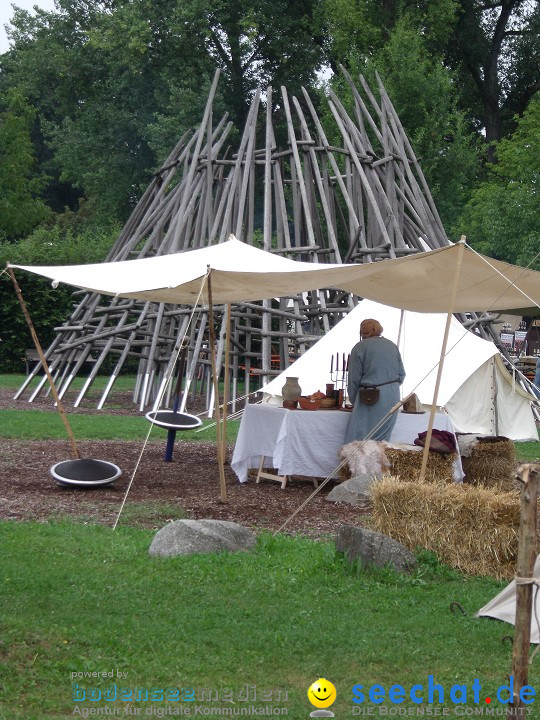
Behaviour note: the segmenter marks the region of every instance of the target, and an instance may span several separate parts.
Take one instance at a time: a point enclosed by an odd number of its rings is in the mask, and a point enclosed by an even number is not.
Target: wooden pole
[[[231,305],[229,302],[226,307],[226,330],[225,353],[224,382],[223,407],[223,413],[221,439],[221,461],[223,467],[226,460],[226,446],[227,442],[226,438],[227,420],[228,411],[229,389],[230,355],[231,312]]]
[[[212,377],[214,392],[217,446],[217,453],[220,481],[220,498],[223,503],[227,502],[227,495],[224,468],[220,438],[220,418],[219,395],[219,389],[216,366],[215,335],[213,305],[211,281],[211,271],[209,271],[207,280],[209,308],[209,332],[210,350],[212,370]]]
[[[54,399],[57,405],[58,411],[66,429],[72,447],[72,451],[75,459],[81,459],[81,454],[75,440],[74,435],[58,393],[46,359],[36,332],[31,318],[18,283],[11,267],[7,267],[7,271],[11,278],[20,305],[31,334],[33,341],[48,379]]]
[[[537,550],[536,540],[538,483],[540,479],[540,463],[532,463],[520,466],[522,483],[521,494],[521,510],[516,578],[516,607],[515,628],[512,658],[513,696],[512,702],[508,706],[507,718],[515,718],[519,712],[524,713],[526,707],[520,697],[520,690],[528,684],[528,673],[533,595],[533,584],[527,580],[532,579]]]
[[[449,332],[458,287],[465,244],[465,236],[462,236],[458,248],[458,255],[453,285],[450,298],[445,329],[436,380],[433,399],[431,407],[428,428],[426,436],[420,473],[419,482],[424,482],[426,471],[429,452],[429,446],[431,440],[438,396],[444,363]]]

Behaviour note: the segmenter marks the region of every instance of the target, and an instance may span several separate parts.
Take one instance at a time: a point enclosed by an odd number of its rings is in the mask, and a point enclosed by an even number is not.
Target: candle
[[[343,353],[343,367],[342,365],[343,379],[345,376],[345,371],[346,367],[345,358],[345,353]]]
[[[333,372],[333,363],[334,357],[333,359],[333,355],[332,353],[331,360],[331,365],[330,374],[334,373]]]
[[[350,352],[347,357],[347,361],[346,368],[347,372],[349,370],[350,354]]]
[[[336,373],[339,373],[339,353],[336,353]]]

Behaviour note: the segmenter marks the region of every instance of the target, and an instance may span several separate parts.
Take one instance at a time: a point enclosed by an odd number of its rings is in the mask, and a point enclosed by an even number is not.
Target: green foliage
[[[481,252],[490,256],[527,267],[532,260],[532,269],[540,269],[538,254],[540,247],[540,223],[538,191],[540,182],[540,97],[538,92],[521,119],[517,119],[517,130],[510,139],[501,141],[496,147],[498,163],[491,167],[487,178],[474,192],[459,221],[459,232],[466,234],[470,243]]]
[[[39,196],[47,179],[43,176],[35,174],[36,160],[31,138],[31,130],[36,112],[28,103],[21,92],[15,88],[10,88],[4,98],[5,107],[0,114],[0,238],[13,239],[31,231],[36,225],[48,216],[50,210]]]
[[[49,227],[40,227],[26,238],[16,243],[0,243],[0,268],[4,267],[8,261],[14,264],[72,264],[97,262],[103,260],[110,249],[118,229],[111,227],[102,228],[90,226],[75,235],[72,230],[66,228],[66,217],[63,225],[58,223]],[[69,316],[72,309],[73,291],[63,286],[53,289],[49,281],[24,272],[15,271],[24,298],[41,343],[44,349],[55,339],[54,327],[61,325]],[[22,371],[25,365],[25,349],[34,346],[9,276],[3,275],[0,282],[0,367],[2,371]]]
[[[212,554],[170,558],[149,557],[148,548],[154,533],[121,525],[114,533],[107,527],[61,523],[48,524],[4,522],[0,526],[3,557],[0,586],[1,652],[3,660],[1,713],[14,720],[72,714],[71,681],[82,687],[109,687],[111,679],[71,680],[70,671],[118,670],[129,673],[123,686],[241,689],[249,682],[261,689],[280,688],[288,692],[288,717],[306,718],[310,711],[305,692],[314,679],[325,674],[337,687],[336,716],[350,715],[352,685],[427,683],[428,672],[445,687],[478,677],[487,696],[504,681],[511,665],[511,647],[500,642],[508,626],[490,620],[473,618],[473,613],[501,588],[501,582],[452,574],[426,573],[425,584],[406,584],[377,573],[350,574],[336,558],[332,544],[296,537],[261,535],[254,552]],[[467,609],[468,616],[454,616],[447,608],[456,599]],[[529,682],[538,685],[538,667],[532,664]],[[88,622],[89,613],[99,614],[99,622]],[[20,677],[25,677],[25,692],[20,692]]]
[[[218,119],[227,108],[238,127],[242,127],[253,90],[259,83],[285,84],[296,93],[302,83],[311,84],[322,59],[323,32],[319,20],[316,0],[294,4],[284,0],[269,3],[264,0],[213,2],[202,0],[173,3],[139,0],[115,3],[112,8],[100,2],[82,3],[60,0],[55,12],[32,15],[17,9],[12,20],[13,49],[2,58],[1,87],[19,86],[38,110],[34,141],[42,154],[41,161],[55,180],[49,188],[55,211],[73,206],[82,191],[87,198],[98,200],[93,206],[100,216],[124,220],[150,179],[152,173],[185,131],[199,123],[216,65],[224,71],[213,110]]]
[[[523,113],[540,80],[540,3],[526,0],[507,0],[495,3],[481,3],[468,0],[459,0],[457,17],[458,21],[446,47],[446,61],[456,72],[460,80],[464,105],[478,122],[478,126],[484,128],[487,144],[509,136],[515,126],[514,115]]]

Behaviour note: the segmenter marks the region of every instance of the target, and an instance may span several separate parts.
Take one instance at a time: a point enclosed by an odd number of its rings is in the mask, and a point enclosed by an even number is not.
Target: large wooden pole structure
[[[232,125],[225,116],[214,126],[212,109],[220,72],[215,75],[199,128],[183,135],[142,196],[107,257],[108,262],[175,253],[223,242],[232,234],[244,242],[293,259],[316,262],[372,262],[441,247],[449,243],[419,164],[380,78],[374,92],[361,76],[358,87],[343,69],[353,99],[349,108],[331,91],[327,102],[335,123],[332,136],[325,129],[305,88],[301,97],[290,96],[284,86],[278,94],[267,88],[265,108],[261,89],[255,93],[235,150],[230,144]],[[102,409],[120,373],[135,360],[137,377],[133,400],[141,410],[155,402],[173,361],[178,338],[184,335],[191,311],[188,307],[108,298],[90,292],[82,297],[69,319],[59,328],[46,356],[63,398],[75,377],[92,366],[73,405],[81,404],[98,373],[113,360],[113,371],[97,406]],[[322,290],[256,303],[233,304],[230,310],[231,335],[228,359],[232,377],[232,404],[236,404],[238,381],[244,379],[246,394],[277,374],[351,310],[359,299],[337,290]],[[202,351],[209,338],[209,308],[204,308],[189,327],[183,406],[196,391],[196,376],[207,375],[209,357]],[[216,324],[222,328],[215,371],[221,371],[225,349],[225,307],[215,307]],[[277,147],[275,129],[275,98],[283,116],[287,139],[285,147]],[[488,319],[480,321],[477,329],[485,337],[495,337]],[[23,395],[33,377],[42,371],[38,365],[16,395]],[[29,397],[30,402],[44,390],[45,377]],[[478,322],[479,317],[462,318],[463,322]]]

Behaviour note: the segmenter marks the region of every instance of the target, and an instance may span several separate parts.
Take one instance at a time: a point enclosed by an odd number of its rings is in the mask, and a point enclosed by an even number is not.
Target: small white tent
[[[266,395],[279,400],[286,376],[298,377],[303,394],[310,394],[318,390],[324,391],[326,384],[336,379],[336,354],[339,355],[338,388],[343,378],[343,359],[358,341],[360,322],[366,318],[376,318],[384,328],[384,336],[399,344],[407,375],[402,388],[403,396],[415,391],[423,405],[431,405],[446,320],[446,315],[403,311],[364,299],[339,323],[293,364],[262,389]],[[494,344],[482,339],[467,330],[453,317],[451,324],[446,355],[437,404],[445,407],[457,432],[502,435],[514,440],[538,440],[537,432],[531,408],[532,398],[517,385],[507,371]],[[332,356],[334,373],[332,379],[330,373]]]
[[[490,617],[515,625],[516,613],[516,581],[514,580],[476,613],[475,617]],[[534,644],[540,644],[540,633],[537,621],[534,615],[531,615],[530,642]],[[538,582],[540,579],[540,554],[536,559],[532,575]],[[533,591],[533,598],[536,598],[536,593],[540,591],[536,587]]]

